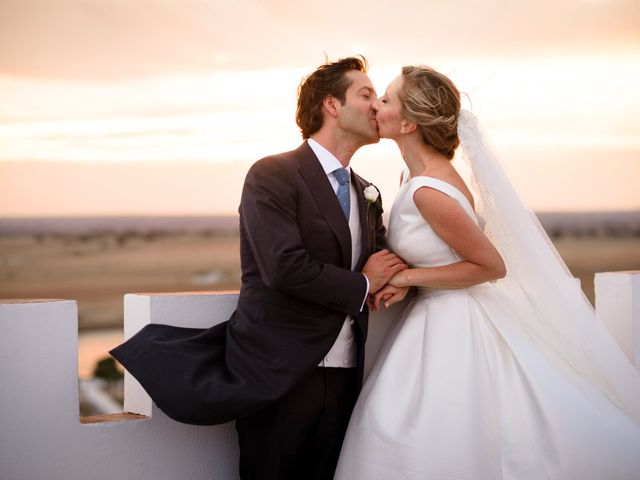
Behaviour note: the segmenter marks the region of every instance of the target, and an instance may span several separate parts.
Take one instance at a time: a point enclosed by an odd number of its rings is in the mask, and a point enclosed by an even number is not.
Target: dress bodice
[[[496,480],[637,479],[640,468],[640,428],[632,401],[637,401],[637,374],[604,328],[595,318],[586,316],[570,326],[594,333],[574,346],[561,316],[582,315],[578,310],[561,305],[565,298],[541,298],[528,286],[507,280],[454,289],[421,287],[402,313],[389,322],[389,328],[352,414],[334,480],[371,479],[400,480],[453,479]],[[423,218],[412,199],[417,188],[431,187],[454,199],[478,225],[483,223],[465,196],[454,186],[432,177],[417,176],[403,183],[391,210],[388,237],[389,247],[413,267],[434,267],[461,260]],[[629,410],[623,411],[619,398],[610,387],[626,381]],[[622,367],[618,376],[606,376],[615,363]],[[553,307],[541,310],[541,302],[549,302]],[[380,318],[373,322],[380,329]]]
[[[441,191],[458,202],[465,211],[477,222],[477,218],[473,209],[465,195],[452,185],[448,183],[433,177],[419,176],[408,178],[408,171],[403,176],[403,183],[395,199],[390,216],[388,234],[388,240],[391,250],[400,256],[412,267],[431,267],[445,265],[457,262],[460,258],[453,249],[446,244],[423,218],[414,201],[413,197],[416,190],[425,186]]]

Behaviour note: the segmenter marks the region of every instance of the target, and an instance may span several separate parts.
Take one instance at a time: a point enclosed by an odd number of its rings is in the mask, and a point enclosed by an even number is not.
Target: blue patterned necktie
[[[348,222],[350,213],[350,196],[349,179],[349,175],[348,171],[344,168],[339,168],[335,170],[334,169],[333,173],[338,181],[339,185],[336,194],[346,218]]]

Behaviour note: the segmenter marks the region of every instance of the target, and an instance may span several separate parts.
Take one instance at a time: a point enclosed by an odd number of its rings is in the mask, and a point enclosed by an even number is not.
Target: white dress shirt
[[[354,327],[354,320],[347,314],[340,332],[334,344],[318,366],[346,368],[355,367],[357,359],[357,349],[355,344]],[[354,269],[360,256],[362,247],[361,242],[361,228],[359,214],[357,191],[350,181],[350,204],[349,227],[351,238],[352,260],[350,269]],[[335,156],[313,139],[308,139],[308,144],[318,158],[325,173],[335,192],[336,192],[340,184],[332,171],[344,167]],[[361,308],[364,307],[369,288],[369,282],[365,275],[367,282],[367,288]],[[346,169],[351,176],[350,166],[346,166]]]

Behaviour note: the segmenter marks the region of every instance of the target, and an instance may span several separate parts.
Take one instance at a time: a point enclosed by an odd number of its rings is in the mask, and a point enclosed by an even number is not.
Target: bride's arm
[[[398,287],[414,286],[440,288],[463,288],[504,277],[506,273],[505,265],[499,253],[477,225],[454,199],[435,189],[425,187],[417,190],[414,194],[414,201],[420,212],[438,236],[450,246],[462,260],[445,266],[426,268],[410,268],[396,274],[388,284]]]

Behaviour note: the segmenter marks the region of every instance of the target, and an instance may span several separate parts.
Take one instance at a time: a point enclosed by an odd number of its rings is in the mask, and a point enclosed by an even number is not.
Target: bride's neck
[[[411,177],[422,175],[427,175],[431,171],[438,168],[443,162],[449,164],[448,160],[439,152],[432,147],[425,144],[422,139],[415,136],[402,136],[396,142],[401,152],[403,159],[409,170]]]

